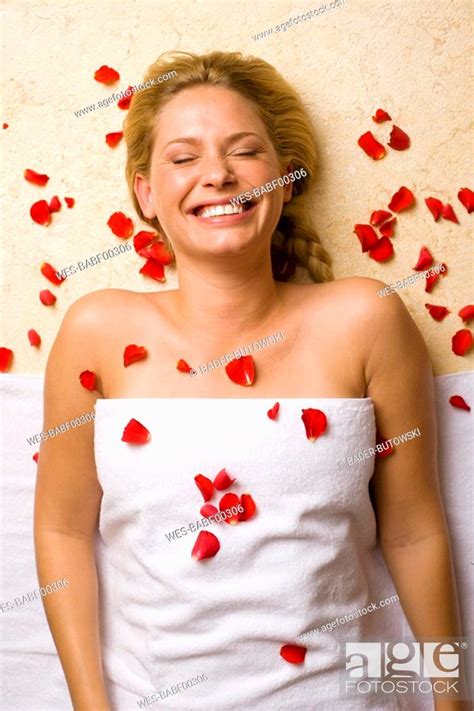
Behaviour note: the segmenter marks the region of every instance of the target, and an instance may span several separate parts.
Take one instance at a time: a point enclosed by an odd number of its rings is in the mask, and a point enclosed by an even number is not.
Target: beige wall
[[[471,369],[473,356],[460,358],[451,353],[451,335],[464,326],[456,313],[471,300],[472,254],[469,247],[469,228],[474,215],[469,216],[456,197],[459,187],[474,187],[468,164],[472,157],[468,110],[473,89],[468,80],[470,62],[469,47],[473,4],[467,0],[348,0],[339,8],[256,42],[252,36],[322,4],[321,0],[298,2],[169,0],[165,2],[8,2],[4,4],[3,110],[1,120],[11,126],[1,132],[4,160],[2,199],[3,276],[5,284],[2,344],[16,352],[12,373],[42,373],[54,338],[67,307],[80,296],[98,288],[121,287],[133,290],[156,290],[156,283],[137,274],[143,261],[132,251],[71,277],[60,287],[51,286],[38,271],[43,260],[60,269],[121,242],[105,226],[110,213],[119,210],[133,216],[123,176],[125,145],[112,150],[103,142],[106,133],[120,130],[124,114],[113,105],[76,118],[73,112],[108,95],[113,91],[93,81],[94,70],[104,63],[117,69],[122,76],[114,91],[139,82],[147,66],[166,48],[205,52],[215,49],[238,50],[265,58],[297,87],[311,111],[319,138],[321,169],[313,210],[319,234],[334,258],[336,276],[365,275],[392,282],[411,274],[421,245],[429,245],[437,262],[446,261],[450,274],[427,296],[421,283],[399,292],[427,340],[437,375]],[[417,206],[401,216],[394,241],[396,256],[387,264],[378,264],[362,254],[352,225],[367,221],[372,209],[385,207],[391,195],[403,184],[417,195]],[[412,139],[412,147],[403,153],[390,150],[384,160],[373,162],[357,146],[357,137],[372,128],[383,138],[388,137],[388,124],[377,127],[369,118],[378,106],[385,108]],[[72,195],[77,205],[54,215],[53,224],[48,229],[32,223],[28,208],[37,198]],[[435,223],[422,200],[431,194],[453,204],[461,224]],[[432,320],[423,305],[427,301],[448,306],[454,312],[440,324]],[[21,175],[28,166],[51,177],[45,189],[29,185]],[[46,308],[38,300],[39,289],[50,288],[59,297],[55,307]],[[30,347],[26,334],[33,327],[43,336],[40,350]],[[177,286],[173,271],[168,269],[167,287]]]

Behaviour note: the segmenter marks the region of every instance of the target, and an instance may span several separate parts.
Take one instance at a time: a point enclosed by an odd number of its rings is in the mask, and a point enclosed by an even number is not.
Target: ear
[[[293,190],[293,184],[290,182],[289,184],[285,184],[283,190],[284,199],[284,203],[286,203],[290,202],[292,196]],[[286,174],[293,172],[293,166],[290,162],[286,168]]]
[[[134,182],[134,191],[144,216],[150,219],[156,216],[156,212],[153,203],[153,198],[149,180],[144,176],[140,174],[136,174]]]

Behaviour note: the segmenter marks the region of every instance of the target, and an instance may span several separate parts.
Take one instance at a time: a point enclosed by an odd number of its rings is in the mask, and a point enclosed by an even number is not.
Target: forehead
[[[203,141],[207,139],[248,131],[256,133],[264,139],[269,140],[265,125],[262,120],[254,103],[235,90],[222,87],[207,85],[200,85],[184,89],[170,99],[159,113],[155,126],[155,147],[163,146],[176,138],[183,136],[192,136]]]

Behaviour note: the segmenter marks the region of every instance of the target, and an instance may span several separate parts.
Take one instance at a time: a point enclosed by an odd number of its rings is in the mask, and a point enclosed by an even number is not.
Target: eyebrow
[[[176,138],[169,142],[164,146],[163,150],[167,148],[169,145],[177,143],[196,144],[202,141],[196,137],[190,136],[186,136],[184,137]],[[262,140],[262,137],[257,134],[253,132],[239,132],[230,135],[227,139],[229,143],[233,142],[245,137],[250,136],[254,136]]]

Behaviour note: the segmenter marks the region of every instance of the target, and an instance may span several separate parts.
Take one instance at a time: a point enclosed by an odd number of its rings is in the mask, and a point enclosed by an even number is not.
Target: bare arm
[[[76,427],[43,442],[40,451],[35,503],[35,541],[37,568],[40,584],[67,577],[70,585],[60,593],[43,598],[47,618],[67,681],[75,711],[108,711],[109,707],[102,673],[98,619],[98,594],[94,552],[94,540],[102,492],[96,476],[93,448],[93,421]],[[97,393],[84,390],[79,381],[79,373],[86,369],[98,372],[94,354],[95,326],[94,305],[98,293],[82,298],[71,307],[65,317],[50,354],[45,376],[44,419],[43,432],[93,410]]]
[[[367,363],[366,379],[369,395],[374,403],[378,428],[385,438],[392,438],[418,428],[422,435],[396,446],[392,455],[377,459],[376,470],[371,484],[377,518],[379,538],[384,557],[397,589],[400,600],[415,637],[420,640],[462,636],[448,533],[439,490],[437,467],[437,438],[432,374],[427,349],[419,332],[400,298],[395,294],[381,300],[375,293],[370,311],[374,335]],[[445,700],[435,697],[436,711],[468,708],[467,704],[457,700]],[[380,288],[374,280],[372,289]]]

